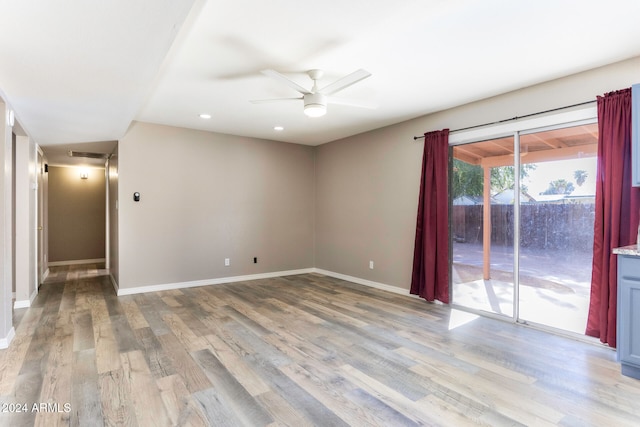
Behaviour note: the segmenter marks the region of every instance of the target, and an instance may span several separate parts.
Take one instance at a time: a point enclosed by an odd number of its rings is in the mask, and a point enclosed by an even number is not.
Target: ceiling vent
[[[81,152],[79,151],[68,151],[69,158],[70,157],[90,158],[95,159],[107,159],[111,156],[109,154],[103,153]]]

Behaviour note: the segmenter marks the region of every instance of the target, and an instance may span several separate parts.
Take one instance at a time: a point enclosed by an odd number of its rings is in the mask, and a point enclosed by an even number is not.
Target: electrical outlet
[[[225,258],[224,263],[225,266],[230,266],[230,258]]]
[[[374,267],[374,261],[370,260],[369,263],[369,269],[372,269],[373,271]]]
[[[256,257],[253,258],[253,263],[256,264],[258,263],[258,258]]]

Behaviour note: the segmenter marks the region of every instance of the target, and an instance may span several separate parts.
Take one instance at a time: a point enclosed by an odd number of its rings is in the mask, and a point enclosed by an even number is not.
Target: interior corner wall
[[[628,87],[640,81],[640,57],[501,95],[319,146],[316,153],[316,268],[328,271],[397,287],[408,291],[410,287],[423,141],[414,141],[413,136],[444,128],[457,129],[558,108],[596,99],[598,95]],[[369,261],[374,261],[374,269],[369,269]]]
[[[312,268],[314,263],[314,147],[136,122],[118,144],[119,290],[156,285],[173,285],[225,278]],[[140,201],[134,201],[133,193],[140,192]],[[231,265],[225,266],[225,258],[229,258]]]
[[[87,168],[89,179],[80,179],[80,167],[67,167],[49,166],[48,180],[49,246],[49,264],[56,262],[80,262],[105,258],[106,189],[104,168]]]

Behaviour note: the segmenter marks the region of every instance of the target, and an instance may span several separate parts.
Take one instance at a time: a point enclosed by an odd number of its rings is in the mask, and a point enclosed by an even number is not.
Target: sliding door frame
[[[539,116],[525,120],[515,121],[457,132],[453,131],[449,136],[450,156],[450,176],[452,172],[453,147],[473,143],[508,137],[513,137],[514,141],[514,173],[515,177],[514,188],[520,189],[520,161],[515,161],[515,159],[520,159],[520,136],[535,133],[596,123],[597,119],[597,107],[593,105],[553,114]],[[514,191],[514,203],[513,228],[514,244],[513,277],[514,284],[513,295],[513,308],[511,317],[490,312],[459,305],[458,306],[452,297],[451,307],[455,309],[505,321],[527,325],[576,338],[584,337],[575,333],[520,319],[519,312],[519,271],[520,241],[520,191]],[[451,273],[453,264],[452,245],[450,244],[449,270],[449,294],[453,296],[453,277]],[[450,243],[452,238],[452,220],[450,216],[449,225]],[[451,215],[452,209],[448,209]],[[449,201],[451,207],[451,197]]]

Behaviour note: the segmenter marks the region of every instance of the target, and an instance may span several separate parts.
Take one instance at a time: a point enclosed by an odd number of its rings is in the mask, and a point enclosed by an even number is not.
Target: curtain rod
[[[522,116],[517,116],[510,118],[492,122],[471,126],[450,131],[450,133],[463,131],[481,127],[486,126],[499,124],[520,119],[548,113],[566,109],[576,107],[593,103],[594,103],[598,100],[592,100],[567,106],[563,107],[556,108],[534,113],[529,114]],[[419,139],[423,139],[424,135],[420,136],[413,136],[414,141]]]

